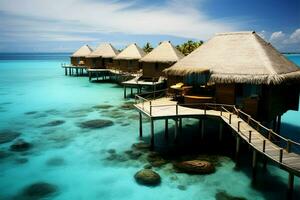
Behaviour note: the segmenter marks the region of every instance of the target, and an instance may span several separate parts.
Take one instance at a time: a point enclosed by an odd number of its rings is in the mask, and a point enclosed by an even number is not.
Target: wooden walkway
[[[241,140],[243,140],[253,148],[253,152],[252,167],[255,168],[257,160],[256,155],[258,153],[263,154],[265,158],[273,161],[279,165],[279,167],[289,172],[289,179],[288,188],[291,192],[293,189],[294,175],[300,177],[300,144],[285,138],[277,134],[270,129],[266,128],[259,122],[255,120],[249,115],[243,112],[232,105],[216,104],[189,104],[179,105],[176,101],[172,101],[171,98],[162,98],[154,100],[148,100],[136,95],[136,101],[135,108],[140,112],[140,136],[142,133],[142,119],[141,115],[143,114],[150,118],[151,126],[151,143],[154,142],[153,120],[166,119],[166,129],[167,127],[167,119],[175,119],[175,138],[178,127],[178,120],[180,123],[182,118],[199,118],[202,116],[211,116],[218,117],[233,130],[237,137],[236,144],[236,154],[240,153],[239,152]],[[297,149],[298,151],[293,151]]]

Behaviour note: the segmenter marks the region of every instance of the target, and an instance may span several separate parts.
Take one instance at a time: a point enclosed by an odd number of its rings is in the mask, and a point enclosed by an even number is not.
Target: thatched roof
[[[286,81],[295,81],[300,82],[300,69],[292,62],[288,60],[271,45],[265,41],[258,35],[254,32],[235,32],[231,33],[224,33],[218,34],[198,48],[190,54],[169,68],[164,71],[169,75],[186,75],[192,73],[200,73],[205,69],[210,69],[210,81],[218,83],[240,83],[263,84],[279,84]]]
[[[88,55],[92,52],[93,52],[92,48],[87,45],[85,45],[81,47],[73,53],[71,57],[84,57]]]
[[[119,54],[118,50],[117,50],[109,43],[102,43],[104,44],[100,44],[92,53],[85,57],[97,57],[108,58],[112,58]]]
[[[142,62],[176,62],[185,56],[180,52],[168,41],[165,41],[163,42],[149,53],[141,59],[139,60]]]
[[[122,52],[117,55],[114,59],[119,60],[138,60],[142,58],[142,57],[146,55],[146,54],[137,44],[133,43],[125,48]]]

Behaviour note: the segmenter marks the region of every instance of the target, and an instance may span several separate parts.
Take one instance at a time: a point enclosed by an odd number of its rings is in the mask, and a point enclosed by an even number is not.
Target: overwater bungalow
[[[236,105],[244,111],[260,121],[268,122],[273,121],[275,130],[279,131],[280,123],[280,116],[288,110],[298,110],[299,96],[300,70],[294,63],[288,60],[271,45],[262,39],[259,35],[254,32],[235,32],[231,33],[224,33],[218,34],[184,58],[179,61],[171,67],[165,70],[168,78],[168,83],[171,88],[171,93],[176,93],[182,102],[188,103],[199,102],[212,102],[224,104]]]
[[[84,66],[86,63],[86,56],[92,53],[93,51],[93,49],[88,45],[84,45],[74,52],[70,58],[71,60],[71,64],[74,66]]]
[[[101,44],[92,52],[88,55],[85,56],[86,62],[86,66],[87,64],[88,68],[97,69],[106,69],[112,67],[114,57],[119,54],[119,51],[113,47],[110,43],[104,43],[102,44]]]
[[[184,55],[173,46],[170,41],[165,41],[163,42],[162,42],[154,49],[152,51],[142,58],[140,60],[143,72],[143,79],[157,79],[162,76],[166,76],[163,72],[163,70],[171,66],[178,61],[184,57]]]
[[[125,48],[124,50],[114,57],[113,66],[115,68],[120,70],[124,72],[127,72],[134,73],[140,70],[141,68],[139,60],[144,56],[147,54],[135,43],[133,43]]]
[[[142,88],[152,88],[153,91],[155,91],[164,87],[165,81],[165,75],[163,72],[163,70],[169,67],[185,56],[173,46],[169,40],[162,42],[155,48],[149,53],[140,59],[140,65],[142,69],[142,76],[122,83],[124,86],[124,97],[126,97],[126,87],[131,88],[131,95],[132,93],[132,88],[137,88],[137,93],[141,93]]]

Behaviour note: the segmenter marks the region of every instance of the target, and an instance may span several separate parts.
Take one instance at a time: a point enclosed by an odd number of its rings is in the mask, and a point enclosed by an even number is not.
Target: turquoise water
[[[22,133],[19,137],[31,143],[32,147],[28,151],[20,152],[11,151],[10,147],[15,141],[0,144],[0,199],[32,199],[24,196],[24,189],[35,182],[45,182],[55,185],[56,192],[46,198],[51,199],[69,200],[84,199],[92,200],[97,199],[138,199],[216,199],[216,194],[225,191],[228,195],[250,199],[282,199],[285,195],[285,189],[287,181],[287,173],[272,165],[268,165],[268,173],[258,175],[266,178],[256,186],[252,187],[248,169],[249,163],[237,170],[231,158],[226,155],[218,156],[218,163],[215,173],[210,175],[189,175],[173,172],[171,163],[153,169],[161,175],[162,182],[159,186],[153,187],[142,186],[136,183],[132,176],[148,162],[143,157],[139,159],[129,159],[124,152],[131,149],[132,144],[139,141],[137,114],[134,110],[128,108],[132,100],[123,101],[123,89],[115,84],[105,83],[89,83],[86,77],[65,77],[59,63],[68,61],[67,54],[23,54],[21,55],[0,55],[0,129],[1,133],[8,130]],[[291,130],[299,135],[299,126],[300,112],[290,111],[283,116],[283,134],[289,135]],[[91,119],[104,119],[112,121],[114,125],[99,129],[88,129],[80,127],[80,123]],[[289,55],[287,57],[300,65],[300,56]],[[145,138],[148,139],[149,125],[146,121],[144,127]],[[156,132],[161,132],[163,124],[158,121],[155,125]],[[193,121],[184,121],[187,128],[193,129]],[[113,148],[116,152],[116,159],[109,159]],[[300,188],[299,178],[295,178],[296,189]],[[60,120],[59,124],[49,124],[49,122]],[[158,135],[157,140],[163,139],[163,135]],[[299,197],[299,190],[295,193]]]

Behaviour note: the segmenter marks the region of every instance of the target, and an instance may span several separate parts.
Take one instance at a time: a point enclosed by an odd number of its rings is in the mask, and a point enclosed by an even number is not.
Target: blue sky
[[[0,0],[0,52],[71,52],[83,44],[88,44],[95,46],[102,42],[110,42],[118,48],[124,48],[128,43],[136,42],[141,46],[148,41],[155,46],[161,41],[170,40],[176,45],[189,39],[206,41],[218,32],[255,30],[266,40],[270,42],[278,49],[285,52],[289,51],[300,52],[300,0],[251,0],[246,1],[236,0],[172,0],[166,1],[150,0],[114,0],[110,1],[98,0]]]

